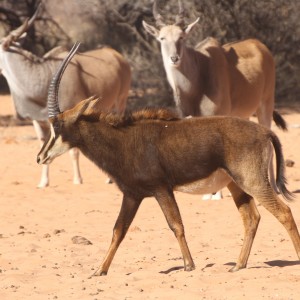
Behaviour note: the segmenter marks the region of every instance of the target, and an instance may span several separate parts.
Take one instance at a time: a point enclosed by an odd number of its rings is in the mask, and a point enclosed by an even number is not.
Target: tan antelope
[[[0,46],[0,70],[7,80],[15,107],[18,115],[22,117],[32,119],[39,140],[43,143],[47,135],[49,130],[47,106],[47,97],[48,87],[55,71],[66,53],[56,48],[43,57],[39,57],[23,49],[18,43],[19,40],[33,23],[37,15],[37,11],[30,20],[27,19],[20,27],[14,30],[2,39]],[[102,98],[101,105],[102,109],[115,111],[123,115],[125,109],[129,90],[131,82],[131,70],[129,64],[121,54],[111,48],[106,47],[94,50],[75,55],[61,83],[59,108],[64,110],[72,107],[81,100],[93,95],[97,95]],[[79,151],[74,148],[71,152],[74,174],[73,183],[78,184],[82,182],[78,160]],[[49,185],[48,165],[43,166],[41,178],[38,187],[45,187]]]
[[[271,212],[286,229],[300,259],[300,237],[290,209],[277,195],[271,186],[268,177],[268,168],[271,151],[275,150],[277,175],[276,183],[279,190],[285,198],[290,199],[292,194],[286,189],[284,172],[285,166],[279,139],[270,129],[240,118],[225,116],[202,117],[179,119],[176,114],[164,109],[139,111],[127,117],[122,117],[93,110],[99,100],[92,97],[79,103],[73,108],[63,112],[59,110],[57,97],[60,79],[67,64],[79,45],[75,45],[54,77],[49,89],[48,103],[51,134],[36,158],[39,164],[49,164],[57,157],[72,148],[77,147],[92,161],[112,178],[123,194],[122,206],[114,228],[112,241],[106,256],[94,275],[106,275],[116,252],[126,233],[144,197],[155,197],[159,204],[171,229],[178,241],[181,250],[186,271],[194,270],[195,266],[187,244],[180,214],[173,192],[175,190],[188,193],[208,193],[227,186],[241,215],[245,229],[242,249],[235,265],[230,271],[238,271],[246,266],[260,218],[254,199]]]
[[[143,22],[144,29],[160,42],[162,58],[168,81],[173,90],[174,98],[178,110],[183,117],[190,116],[203,116],[222,115],[237,116],[247,119],[255,113],[260,124],[270,129],[272,118],[281,129],[286,129],[285,121],[274,108],[275,78],[275,65],[272,55],[265,45],[255,39],[250,39],[221,46],[215,38],[208,38],[200,43],[194,48],[186,46],[185,41],[200,18],[188,25],[184,24],[184,12],[182,4],[179,0],[179,13],[174,24],[166,25],[158,11],[156,0],[153,6],[153,14],[158,28]],[[272,186],[276,187],[273,172],[272,162],[271,160],[270,169]],[[221,194],[217,193],[216,199],[220,198]]]

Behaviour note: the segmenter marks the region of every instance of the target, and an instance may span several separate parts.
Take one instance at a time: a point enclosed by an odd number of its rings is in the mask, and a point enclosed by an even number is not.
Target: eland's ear
[[[200,18],[199,17],[195,20],[197,21],[192,22],[191,24],[187,25],[184,31],[187,36],[190,32],[191,32],[195,25],[199,22]]]
[[[157,38],[159,34],[159,30],[154,27],[155,26],[150,25],[143,20],[142,23],[145,30],[150,34],[156,38]]]

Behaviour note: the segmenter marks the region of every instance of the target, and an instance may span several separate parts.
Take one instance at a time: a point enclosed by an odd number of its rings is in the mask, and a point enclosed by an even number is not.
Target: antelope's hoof
[[[193,264],[191,265],[189,265],[185,266],[184,270],[189,272],[195,270],[195,265]]]
[[[100,269],[99,269],[91,275],[91,277],[98,276],[106,276],[107,275],[107,271],[104,271]]]
[[[213,194],[211,198],[211,200],[221,200],[222,199],[222,195],[219,193],[215,193],[217,194]]]
[[[203,194],[202,200],[207,201],[207,200],[211,200],[212,196],[212,194],[205,194],[204,196]]]
[[[78,185],[82,184],[83,182],[83,181],[80,177],[79,179],[75,179],[73,180],[73,184]]]
[[[41,182],[37,185],[37,188],[41,189],[45,188],[49,186],[49,185],[48,181],[47,183]]]
[[[238,270],[242,269],[246,267],[238,267],[237,265],[233,267],[228,271],[232,273],[235,272],[240,271]]]

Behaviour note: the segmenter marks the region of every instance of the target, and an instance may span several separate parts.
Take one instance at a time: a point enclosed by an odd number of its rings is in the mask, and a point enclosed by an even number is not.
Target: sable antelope
[[[271,151],[275,150],[277,166],[276,185],[286,199],[291,199],[292,195],[286,188],[284,172],[285,166],[280,141],[272,131],[253,122],[235,117],[221,116],[179,119],[167,110],[148,110],[136,112],[127,118],[94,111],[94,107],[99,100],[92,97],[77,104],[74,108],[61,112],[58,106],[58,84],[65,68],[79,45],[75,45],[56,74],[49,88],[48,102],[51,133],[38,155],[36,160],[40,164],[49,164],[57,157],[73,147],[77,147],[100,168],[108,173],[123,193],[123,203],[113,231],[113,238],[105,259],[94,275],[106,275],[113,258],[131,223],[144,197],[155,197],[179,243],[183,257],[185,270],[189,271],[195,268],[186,240],[179,210],[173,192],[174,190],[190,193],[208,193],[227,186],[241,215],[246,230],[241,251],[235,266],[230,271],[236,271],[246,266],[260,218],[254,199],[272,213],[285,227],[291,238],[300,259],[300,237],[290,209],[277,195],[271,186],[268,177],[268,168]]]
[[[26,19],[24,23],[18,28],[10,32],[7,36],[3,38],[0,47],[0,70],[7,80],[17,113],[19,116],[32,119],[35,130],[39,140],[42,144],[49,131],[47,108],[47,95],[48,89],[52,76],[67,53],[55,48],[43,57],[39,57],[23,49],[17,43],[21,36],[26,32],[36,19],[38,9],[30,20]],[[66,75],[62,80],[60,92],[60,108],[64,110],[72,107],[81,100],[93,95],[98,95],[103,99],[101,103],[102,109],[115,111],[121,114],[124,112],[131,82],[131,70],[129,64],[121,54],[110,48],[107,47],[90,51],[76,55],[72,61]],[[77,149],[72,149],[70,153],[71,154],[74,171],[74,177],[73,181],[76,185],[82,182],[79,166],[78,157],[79,153]],[[42,174],[38,187],[45,187],[49,185],[48,166],[43,166]]]
[[[173,90],[174,98],[178,110],[182,116],[203,116],[222,115],[237,116],[247,119],[256,112],[259,124],[271,128],[272,118],[280,128],[286,129],[286,123],[279,113],[274,110],[275,76],[275,65],[272,55],[265,45],[255,39],[249,39],[221,46],[217,40],[211,37],[201,42],[194,48],[186,46],[185,41],[199,20],[199,18],[186,26],[184,22],[184,11],[181,1],[179,0],[179,13],[174,24],[170,25],[165,24],[161,15],[158,11],[156,0],[153,6],[153,15],[156,21],[157,28],[143,21],[143,25],[146,31],[153,36],[160,42],[162,58],[168,81]],[[273,187],[276,187],[273,172],[272,159],[270,169],[270,176]],[[216,198],[221,198],[219,193]]]

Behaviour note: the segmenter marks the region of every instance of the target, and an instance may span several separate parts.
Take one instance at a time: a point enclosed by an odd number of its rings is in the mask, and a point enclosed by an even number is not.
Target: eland
[[[38,138],[42,144],[48,134],[49,130],[47,103],[47,95],[48,89],[52,76],[66,54],[61,48],[55,48],[43,57],[39,57],[21,47],[18,42],[37,18],[38,9],[29,21],[27,18],[24,23],[18,28],[10,32],[6,37],[2,38],[0,46],[0,71],[6,79],[8,83],[17,114],[21,117],[28,118],[32,120]],[[101,109],[112,111],[123,114],[125,110],[129,91],[131,83],[131,69],[129,64],[125,58],[114,49],[107,47],[97,49],[74,55],[66,74],[61,83],[59,108],[63,110],[71,108],[81,100],[90,96],[96,95],[102,98],[101,105]],[[74,184],[80,184],[82,180],[79,167],[79,151],[75,148],[70,150],[74,172],[74,176],[73,180]],[[41,178],[38,187],[42,188],[49,185],[49,170],[48,166],[43,166]]]
[[[199,20],[199,18],[189,24],[184,23],[184,10],[181,1],[179,0],[179,13],[174,24],[168,25],[164,23],[162,15],[158,11],[157,4],[154,0],[153,15],[156,21],[156,27],[143,21],[143,25],[146,31],[160,42],[162,58],[168,81],[173,90],[174,98],[178,111],[183,117],[192,116],[207,116],[220,115],[237,116],[247,119],[255,113],[259,123],[267,128],[271,127],[272,119],[280,129],[286,130],[286,123],[279,113],[274,109],[275,77],[275,64],[271,53],[266,46],[256,39],[249,39],[231,43],[221,46],[215,38],[210,37],[199,43],[193,48],[186,45],[186,40]],[[276,189],[271,158],[270,159],[270,170],[272,186]],[[221,194],[217,192],[216,199],[220,198]]]

